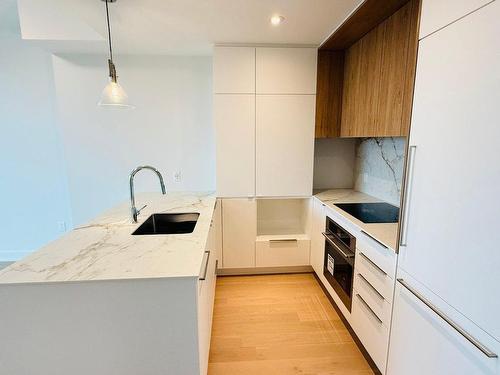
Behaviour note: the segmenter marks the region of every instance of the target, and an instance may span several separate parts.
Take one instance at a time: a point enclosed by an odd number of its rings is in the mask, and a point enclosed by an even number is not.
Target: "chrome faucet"
[[[131,210],[131,214],[133,222],[137,222],[137,218],[140,213],[147,205],[145,205],[138,210],[135,205],[134,184],[134,178],[137,173],[143,169],[148,169],[156,173],[160,181],[161,189],[163,194],[166,194],[166,190],[163,178],[160,172],[155,168],[151,166],[146,165],[144,166],[139,166],[132,171],[130,175],[129,182],[130,188]]]

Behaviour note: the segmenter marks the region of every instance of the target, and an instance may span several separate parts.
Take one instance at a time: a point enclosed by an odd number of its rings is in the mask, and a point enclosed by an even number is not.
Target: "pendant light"
[[[127,94],[117,81],[116,69],[113,60],[112,45],[108,4],[110,2],[116,2],[116,0],[101,0],[105,2],[107,26],[108,33],[109,51],[108,67],[109,69],[109,82],[102,92],[101,99],[97,105],[106,108],[131,109],[135,107],[130,104]]]

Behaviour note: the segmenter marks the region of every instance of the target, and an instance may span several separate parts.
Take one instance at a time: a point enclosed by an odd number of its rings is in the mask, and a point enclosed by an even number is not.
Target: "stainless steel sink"
[[[152,215],[141,224],[131,235],[150,235],[173,234],[177,234],[192,233],[195,227],[200,214],[198,213],[160,213]]]

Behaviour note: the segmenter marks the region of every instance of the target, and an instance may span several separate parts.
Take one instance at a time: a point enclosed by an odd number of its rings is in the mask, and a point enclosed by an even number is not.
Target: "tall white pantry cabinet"
[[[266,199],[310,197],[312,193],[313,175],[317,53],[317,48],[296,48],[216,46],[214,50],[213,73],[214,101],[214,122],[216,138],[216,175],[217,195],[222,201],[223,247],[221,268],[242,269],[263,266],[256,255],[257,225],[257,198]],[[307,251],[307,264],[309,247],[298,241],[290,251],[299,251],[304,259]],[[265,241],[266,255],[270,255],[273,250],[267,250],[269,244]],[[275,245],[281,237],[272,239]]]
[[[216,134],[217,193],[219,197],[309,197],[312,193],[312,181],[314,150],[314,134],[317,48],[228,47],[221,46],[214,49],[214,122]]]
[[[499,113],[500,93],[500,1],[466,1],[424,0],[411,130],[399,260],[387,371],[387,375],[435,375],[442,374],[465,375],[500,375],[500,274],[499,227],[500,155],[499,151],[500,129]]]

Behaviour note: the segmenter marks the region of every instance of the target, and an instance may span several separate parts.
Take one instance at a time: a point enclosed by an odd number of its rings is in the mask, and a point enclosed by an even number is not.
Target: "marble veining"
[[[21,260],[0,271],[0,283],[52,282],[169,277],[198,277],[200,270],[215,203],[215,195],[211,193],[197,193],[173,192],[166,195],[155,193],[144,193],[136,195],[138,204],[148,204],[139,217],[138,223],[133,223],[130,217],[130,203],[126,202],[110,210],[87,224],[78,227],[62,237]],[[187,234],[140,236],[134,236],[130,234],[152,214],[165,212],[199,212],[200,216],[193,233]]]
[[[406,138],[402,137],[393,137],[389,138],[365,138],[359,141],[356,147],[356,161],[355,166],[354,189],[371,195],[394,205],[399,206],[404,165],[404,154]]]

